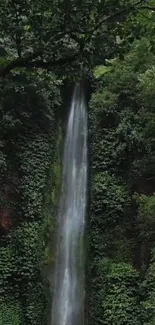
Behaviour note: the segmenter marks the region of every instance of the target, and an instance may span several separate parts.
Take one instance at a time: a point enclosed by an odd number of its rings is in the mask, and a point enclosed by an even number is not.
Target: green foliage
[[[0,325],[22,325],[22,318],[21,309],[18,301],[17,301],[13,299],[8,301],[7,300],[2,303],[0,301]]]
[[[91,97],[89,116],[91,160],[91,175],[88,230],[89,236],[87,282],[88,320],[90,325],[99,324],[154,324],[154,260],[151,255],[155,243],[154,238],[155,222],[154,224],[155,206],[154,194],[155,190],[154,180],[155,148],[154,118],[155,120],[154,103],[155,94],[154,85],[154,69],[155,57],[150,39],[144,37],[139,40],[135,40],[123,60],[116,58],[111,65],[106,64],[105,67],[110,67],[109,71],[99,70],[94,86],[94,91]]]
[[[61,133],[61,125],[58,131],[58,124],[59,108],[61,103],[60,90],[60,82],[52,75],[43,72],[36,74],[33,73],[28,75],[16,73],[4,87],[1,91],[1,124],[0,128],[1,134],[1,167],[0,176],[1,182],[0,205],[0,229],[1,233],[0,244],[0,279],[1,303],[2,306],[13,296],[19,301],[14,303],[6,310],[2,307],[4,318],[2,325],[8,324],[22,325],[20,324],[38,325],[42,325],[46,323],[50,296],[49,293],[49,284],[45,278],[44,271],[45,255],[49,244],[45,234],[47,230],[47,224],[50,225],[50,231],[54,223],[55,215],[51,216],[51,206],[54,201],[48,199],[52,192],[56,182],[53,178],[55,160],[57,159],[59,143],[56,145],[57,134]],[[18,305],[20,306],[20,314],[18,311]],[[51,251],[47,255],[52,254]]]
[[[16,267],[15,266],[15,261],[12,247],[9,244],[8,247],[1,247],[0,250],[0,272],[1,276],[0,281],[0,289],[1,297],[3,297],[6,295],[14,292],[13,280],[12,278]]]
[[[116,324],[120,325],[131,324],[141,324],[140,319],[140,313],[138,303],[138,297],[137,293],[138,289],[138,276],[137,272],[133,269],[131,265],[122,262],[118,264],[116,263],[112,263],[108,261],[103,261],[101,264],[104,271],[105,278],[103,279],[101,292],[102,306],[102,324]]]
[[[94,70],[94,74],[96,78],[99,78],[100,77],[111,70],[111,67],[107,66],[96,66]]]
[[[138,292],[139,288],[138,282],[139,280],[139,276],[138,274],[129,263],[122,262],[118,263],[106,258],[102,259],[100,258],[97,263],[96,268],[96,274],[97,276],[91,287],[94,289],[94,294],[91,299],[91,303],[90,307],[92,312],[91,317],[90,324],[93,324],[95,321],[99,324],[113,324],[117,325],[122,324],[141,324],[142,311],[139,305],[139,296]]]
[[[45,255],[45,262],[44,260],[45,265],[49,266],[54,261],[55,253],[53,249],[54,245],[54,235],[57,229],[56,216],[58,212],[59,196],[61,184],[62,166],[61,167],[62,147],[63,143],[62,132],[61,126],[59,124],[57,133],[57,137],[55,140],[55,158],[53,162],[52,163],[49,174],[47,185],[45,190],[44,201],[44,214],[45,218],[44,233]]]
[[[108,173],[98,173],[93,179],[92,177],[93,184],[92,189],[93,193],[92,202],[92,206],[91,211],[100,216],[104,210],[104,219],[100,218],[101,220],[105,225],[109,223],[109,222],[113,224],[118,220],[117,218],[124,214],[125,207],[128,205],[127,198],[128,200],[128,193],[126,190],[125,186],[115,179],[115,177],[113,176],[108,175]]]
[[[153,325],[155,320],[155,278],[155,252],[153,247],[152,253],[151,262],[149,267],[145,275],[142,288],[143,297],[142,306],[145,312],[145,319],[144,324],[147,325]]]
[[[16,228],[16,229],[12,235],[12,246],[15,252],[18,250],[18,255],[15,262],[17,271],[16,274],[17,278],[21,279],[21,280],[25,279],[26,281],[30,280],[34,277],[35,278],[36,277],[36,273],[40,269],[41,269],[40,265],[42,262],[42,253],[43,255],[42,248],[42,230],[38,222],[32,222],[34,223],[28,222],[30,223],[22,223],[22,227],[20,227]]]
[[[155,219],[155,195],[149,196],[147,196],[143,194],[135,196],[135,197],[138,203],[138,226],[140,227],[141,231],[141,237],[143,234],[143,240],[148,240],[146,241],[153,240],[154,242],[154,237]]]
[[[73,0],[63,2],[59,0],[55,1],[44,0],[38,2],[37,0],[26,2],[12,2],[8,0],[1,0],[0,9],[1,14],[0,33],[2,51],[1,58],[1,68],[4,75],[8,74],[11,69],[22,68],[52,68],[60,74],[64,76],[69,76],[73,79],[75,75],[79,77],[85,76],[94,65],[95,63],[99,63],[103,64],[104,59],[113,57],[116,53],[120,52],[120,48],[124,47],[124,42],[123,34],[128,35],[128,41],[131,37],[131,32],[136,38],[136,34],[132,31],[137,28],[137,21],[134,21],[136,14],[140,12],[143,2],[127,1],[98,1],[87,0],[80,2]],[[119,36],[122,42],[120,46],[118,40]],[[63,71],[59,68],[63,64]],[[152,6],[152,0],[148,1]],[[130,15],[131,11],[134,14]],[[126,18],[129,17],[129,22]],[[126,24],[123,23],[127,20]]]
[[[23,194],[22,197],[22,209],[25,210],[24,217],[35,219],[35,215],[42,217],[43,192],[47,175],[47,171],[49,167],[50,161],[50,144],[47,137],[39,134],[34,137],[32,134],[30,138],[27,137],[25,144],[22,148],[20,154],[21,168],[21,172],[25,175],[22,179],[21,189]]]

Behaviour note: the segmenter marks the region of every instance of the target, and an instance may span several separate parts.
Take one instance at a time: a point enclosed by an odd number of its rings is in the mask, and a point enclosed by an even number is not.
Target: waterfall
[[[84,253],[83,241],[84,237],[86,198],[87,174],[87,111],[83,92],[80,86],[76,85],[74,91],[69,116],[64,150],[63,167],[63,175],[61,196],[60,201],[59,220],[58,239],[57,256],[55,277],[53,301],[52,312],[52,325],[82,325],[84,316],[84,261],[83,257]]]

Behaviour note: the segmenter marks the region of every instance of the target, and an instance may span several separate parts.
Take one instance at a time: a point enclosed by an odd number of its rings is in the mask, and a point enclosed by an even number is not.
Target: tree
[[[6,51],[7,55],[1,57],[1,74],[3,78],[12,70],[16,68],[41,68],[50,69],[62,65],[71,64],[73,61],[76,68],[82,65],[90,66],[94,62],[95,54],[102,52],[102,61],[108,54],[109,47],[113,47],[116,42],[116,36],[123,22],[130,13],[135,11],[153,9],[152,2],[153,1],[149,0],[147,7],[144,0],[137,1],[133,0],[127,1],[122,0],[108,1],[110,0],[102,1],[98,0],[94,2],[89,0],[82,1],[76,0],[70,0],[66,1],[60,0],[23,0],[1,0],[0,7],[1,17],[0,21],[1,53]]]

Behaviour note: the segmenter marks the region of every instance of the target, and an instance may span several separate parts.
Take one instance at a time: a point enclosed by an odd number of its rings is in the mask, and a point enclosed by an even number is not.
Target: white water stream
[[[85,221],[86,199],[87,177],[87,111],[83,92],[80,86],[76,86],[74,92],[71,104],[67,128],[64,151],[63,166],[63,175],[61,196],[60,200],[58,237],[57,254],[54,289],[52,312],[52,325],[83,325],[84,309],[84,235]]]

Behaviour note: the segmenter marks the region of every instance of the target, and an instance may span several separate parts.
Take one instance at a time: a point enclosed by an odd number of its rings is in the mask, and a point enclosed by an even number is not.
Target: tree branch
[[[109,21],[112,20],[118,16],[121,16],[119,15],[123,14],[137,10],[142,10],[144,9],[151,10],[155,11],[155,7],[147,6],[140,6],[143,2],[144,4],[144,0],[141,0],[139,1],[133,5],[129,6],[131,7],[124,8],[121,10],[117,12],[115,12],[115,13],[105,17],[96,24],[95,28],[92,33],[92,30],[91,32],[91,36],[93,32],[93,35],[95,31],[101,27],[104,23]]]
[[[38,52],[28,55],[30,56],[24,57],[19,57],[16,59],[10,62],[4,67],[3,66],[0,70],[0,76],[4,78],[10,71],[17,67],[20,67],[25,66],[31,61],[35,59],[41,55],[41,52],[37,51]]]
[[[140,10],[144,10],[142,9],[151,10],[154,12],[155,12],[155,7],[147,6],[143,6],[138,9]]]
[[[72,61],[75,60],[78,55],[79,54],[73,54],[72,56],[68,56],[64,58],[61,58],[57,60],[54,58],[47,61],[43,60],[44,49],[39,50],[41,51],[37,51],[25,57],[19,57],[11,61],[4,67],[0,67],[0,76],[1,78],[5,78],[13,69],[18,68],[27,68],[25,67],[32,68],[37,68],[48,69],[48,67],[52,66],[63,65]],[[65,31],[63,31],[59,32],[50,38],[50,42],[59,41],[63,37],[66,35],[70,35],[72,39],[73,38],[72,31],[70,33]],[[73,33],[77,33],[84,34],[79,29],[73,29]],[[80,48],[80,52],[82,51],[82,47],[80,41],[79,43]],[[42,58],[39,60],[33,61],[38,58],[38,57]],[[76,39],[77,43],[79,40],[77,37]]]
[[[78,58],[79,53],[77,53],[71,56],[67,56],[63,58],[57,59],[58,60],[51,59],[47,61],[43,61],[42,59],[34,60],[35,59],[41,55],[43,53],[37,52],[24,58],[19,58],[11,62],[7,66],[2,69],[1,68],[0,75],[3,78],[5,78],[13,69],[18,68],[37,68],[48,69],[48,68],[60,65],[65,65],[66,63],[70,63],[76,60],[76,58]]]
[[[66,56],[66,57],[55,60],[52,59],[47,61],[38,60],[34,61],[29,61],[29,62],[25,64],[23,63],[22,67],[20,64],[20,67],[34,68],[38,68],[47,69],[51,67],[57,66],[61,65],[61,66],[71,62],[75,61],[76,58],[78,58],[79,54],[80,53],[76,54],[75,54],[71,56]]]
[[[21,57],[22,52],[21,49],[21,31],[19,27],[19,17],[17,11],[16,4],[14,0],[12,0],[12,6],[14,10],[16,25],[15,40],[16,43],[18,56]],[[17,31],[18,29],[18,33]]]

